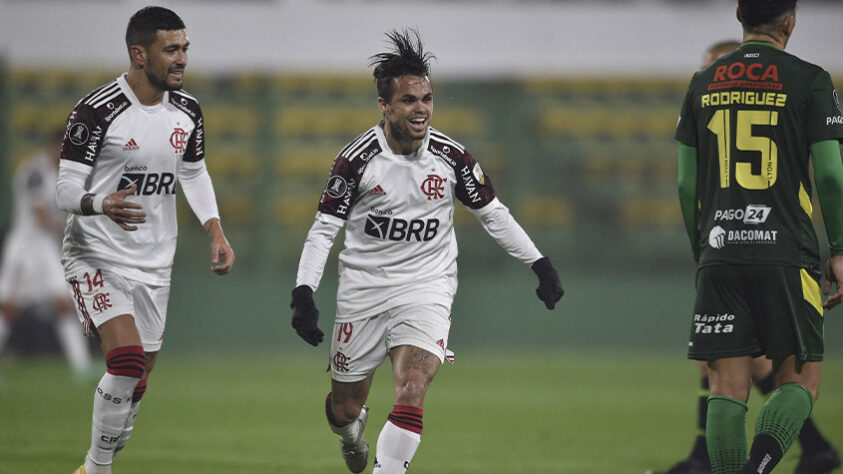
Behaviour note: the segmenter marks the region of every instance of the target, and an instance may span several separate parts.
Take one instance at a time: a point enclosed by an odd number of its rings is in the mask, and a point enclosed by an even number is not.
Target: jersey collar
[[[116,79],[117,82],[124,93],[127,97],[131,104],[149,112],[153,112],[161,109],[165,107],[169,100],[169,91],[165,91],[160,103],[153,105],[145,105],[141,103],[126,80],[127,73],[124,73]]]
[[[747,41],[742,44],[741,47],[748,46],[763,46],[770,47],[777,50],[781,50],[778,47],[770,43],[761,41]]]
[[[427,148],[428,146],[430,135],[430,126],[428,126],[425,136],[418,150],[411,154],[403,155],[394,153],[390,148],[386,139],[384,129],[384,122],[382,119],[374,128],[383,153],[389,156],[411,160],[415,159],[421,156]]]

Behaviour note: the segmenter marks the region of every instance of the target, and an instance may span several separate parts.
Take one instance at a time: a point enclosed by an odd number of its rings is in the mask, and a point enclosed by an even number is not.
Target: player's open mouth
[[[416,118],[411,118],[409,121],[412,127],[419,130],[423,130],[426,126],[427,122],[427,117],[414,117]]]
[[[170,76],[172,76],[177,80],[182,80],[184,70],[172,70],[170,71],[169,72]]]

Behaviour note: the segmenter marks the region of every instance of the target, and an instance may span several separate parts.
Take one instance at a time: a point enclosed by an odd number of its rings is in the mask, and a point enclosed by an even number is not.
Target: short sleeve
[[[828,72],[822,70],[814,79],[809,100],[807,114],[807,136],[809,145],[828,140],[843,141],[843,118],[840,107],[839,98]]]
[[[182,160],[186,162],[197,162],[204,159],[205,146],[204,121],[201,110],[196,104],[196,116],[194,119],[195,127],[188,140],[187,146],[183,155]]]
[[[496,196],[491,180],[485,173],[479,164],[471,154],[467,151],[459,156],[459,165],[455,170],[457,175],[456,196],[463,204],[472,209],[478,209],[483,207],[492,202]]]
[[[103,138],[105,131],[95,110],[89,105],[80,103],[71,113],[68,118],[66,131],[60,153],[61,160],[68,160],[93,167],[103,145]]]
[[[696,120],[693,113],[694,89],[690,84],[685,95],[680,112],[679,118],[677,124],[674,138],[679,142],[688,146],[697,147]]]
[[[351,209],[352,203],[356,197],[358,191],[357,182],[354,178],[356,168],[352,165],[352,161],[342,155],[338,155],[335,159],[325,188],[322,193],[317,211],[343,219],[347,219]]]

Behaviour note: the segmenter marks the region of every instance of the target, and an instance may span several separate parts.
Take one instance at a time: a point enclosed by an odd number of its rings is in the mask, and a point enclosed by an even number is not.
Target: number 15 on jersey
[[[778,112],[765,110],[741,110],[733,111],[726,109],[719,109],[714,114],[706,127],[717,136],[720,177],[720,188],[727,188],[731,185],[732,177],[732,153],[734,149],[741,151],[760,153],[760,168],[757,174],[752,172],[753,163],[744,161],[734,162],[734,178],[738,185],[746,189],[756,190],[767,189],[773,186],[777,177],[778,153],[778,147],[772,139],[765,136],[753,135],[753,126],[776,126],[778,122]],[[733,114],[736,114],[736,125],[733,138],[731,123]]]

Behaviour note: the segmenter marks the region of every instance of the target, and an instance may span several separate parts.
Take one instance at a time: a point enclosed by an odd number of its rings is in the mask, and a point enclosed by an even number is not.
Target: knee
[[[742,383],[736,384],[723,383],[723,380],[718,383],[713,383],[710,379],[710,387],[709,391],[710,395],[726,397],[743,401],[745,403],[748,401],[750,388],[749,383],[745,384]]]
[[[344,397],[340,394],[334,393],[329,393],[326,402],[326,414],[330,423],[334,426],[339,427],[347,425],[356,419],[359,415],[362,409],[364,402],[352,398]]]
[[[814,402],[818,400],[819,396],[819,383],[810,383],[806,384],[799,384],[806,388],[811,395],[812,397],[812,402]]]
[[[406,380],[396,385],[396,392],[395,396],[396,404],[409,406],[422,407],[427,388],[427,384],[421,381],[415,380]]]

